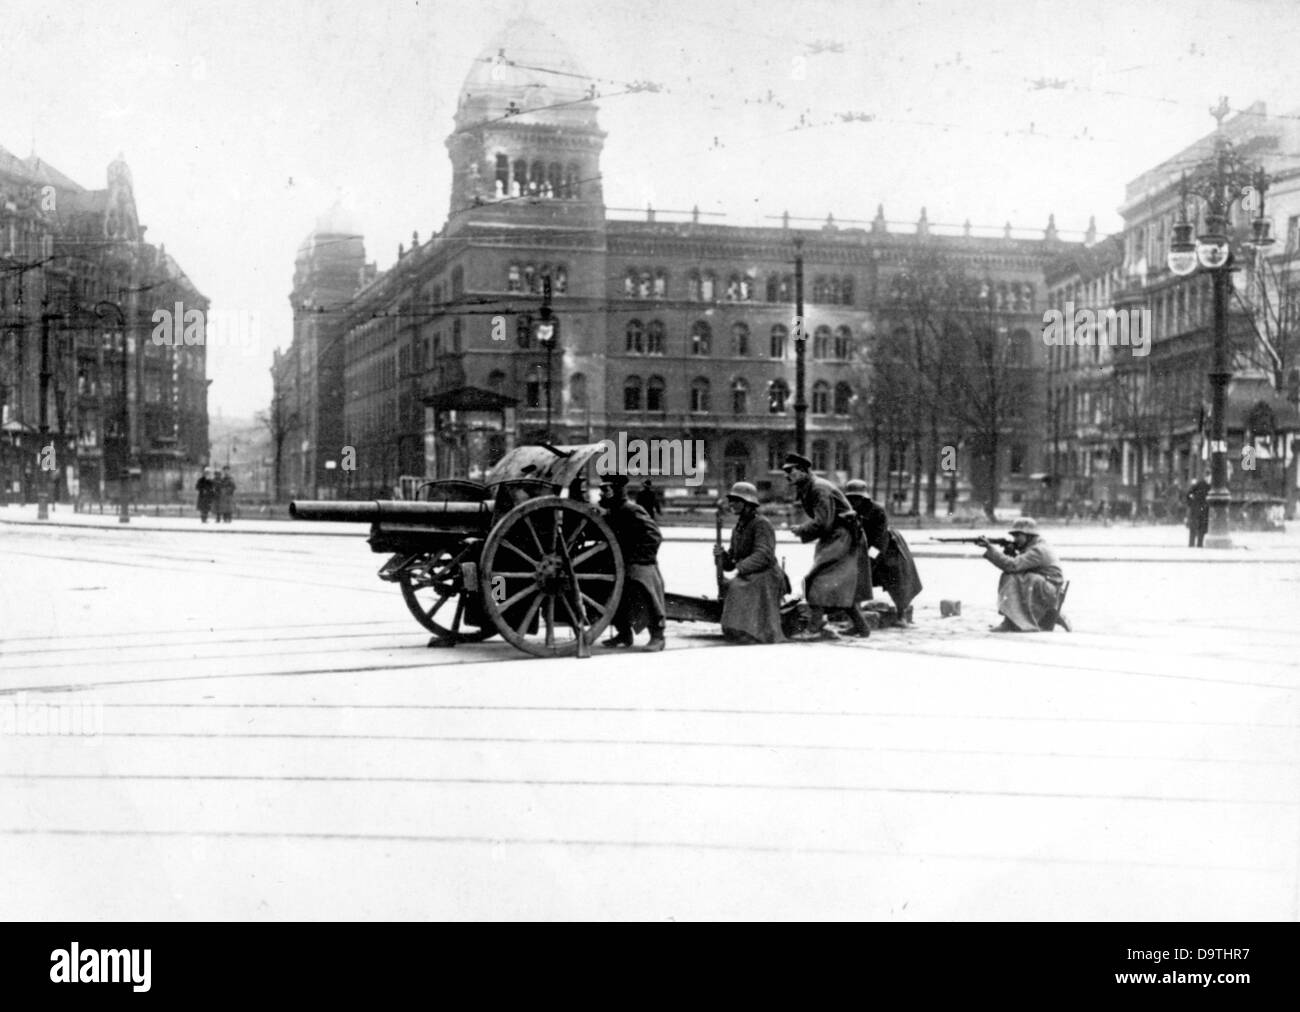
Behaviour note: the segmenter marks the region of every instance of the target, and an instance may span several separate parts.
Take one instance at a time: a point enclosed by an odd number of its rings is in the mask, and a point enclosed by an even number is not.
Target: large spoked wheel
[[[399,582],[404,601],[415,618],[434,635],[450,643],[483,641],[496,634],[496,628],[484,614],[480,604],[475,598],[478,593],[477,586],[466,586],[462,564],[473,561],[476,544],[463,547],[455,551],[445,551],[428,555],[402,573]]]
[[[580,629],[586,627],[586,643],[593,644],[610,624],[623,591],[625,572],[622,556],[610,528],[592,506],[559,497],[543,497],[519,504],[502,518],[486,540],[481,558],[480,585],[485,611],[503,637],[519,649],[542,657],[571,655],[578,651]]]

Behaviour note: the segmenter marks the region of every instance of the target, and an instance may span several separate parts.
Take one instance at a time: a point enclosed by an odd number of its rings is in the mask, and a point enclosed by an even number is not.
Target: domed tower
[[[477,56],[462,88],[453,131],[447,142],[454,172],[447,230],[452,233],[469,221],[604,226],[604,208],[599,163],[605,135],[597,123],[594,88],[565,45],[551,30],[532,18],[522,17],[510,22]]]

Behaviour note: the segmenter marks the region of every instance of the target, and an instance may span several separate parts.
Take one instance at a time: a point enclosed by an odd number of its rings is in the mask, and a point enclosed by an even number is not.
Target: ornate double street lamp
[[[1183,208],[1168,251],[1168,266],[1175,275],[1188,276],[1200,269],[1210,273],[1213,284],[1213,362],[1209,374],[1212,396],[1210,432],[1211,489],[1207,497],[1209,513],[1205,547],[1230,548],[1228,468],[1226,430],[1226,406],[1227,388],[1232,376],[1229,359],[1227,309],[1235,260],[1229,235],[1229,218],[1233,203],[1245,196],[1257,201],[1257,216],[1253,219],[1251,237],[1240,245],[1259,250],[1271,246],[1270,222],[1264,215],[1264,195],[1269,184],[1262,168],[1247,166],[1223,135],[1222,123],[1229,110],[1227,99],[1222,97],[1218,106],[1210,111],[1218,123],[1213,157],[1182,180]],[[1193,241],[1194,224],[1187,220],[1186,194],[1197,196],[1206,203],[1205,231]]]
[[[549,444],[554,441],[552,429],[552,417],[553,355],[559,340],[559,322],[551,308],[552,292],[551,278],[548,274],[543,277],[543,299],[539,314],[539,318],[535,325],[534,337],[546,350],[546,384],[545,388],[546,412],[546,440]]]

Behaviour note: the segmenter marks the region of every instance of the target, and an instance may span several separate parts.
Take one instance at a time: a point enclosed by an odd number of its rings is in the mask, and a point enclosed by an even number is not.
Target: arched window
[[[558,162],[551,162],[548,167],[548,191],[545,196],[557,198],[562,197],[563,187],[563,174],[561,166]]]
[[[530,195],[538,195],[541,193],[545,178],[545,165],[540,161],[534,161],[531,167],[528,184],[528,191]]]
[[[711,354],[711,327],[706,321],[700,320],[692,325],[691,334],[691,353],[698,356]]]
[[[777,414],[786,412],[786,404],[789,397],[789,387],[785,380],[779,378],[772,381],[769,385],[769,413]]]
[[[842,279],[841,290],[841,299],[843,305],[854,305],[854,281],[852,277],[846,277]]]
[[[787,454],[787,444],[783,438],[774,438],[768,441],[768,471],[779,471]]]
[[[553,276],[553,292],[556,294],[563,294],[567,292],[567,269],[562,266],[558,266],[554,269]]]
[[[624,295],[628,298],[632,298],[636,296],[637,274],[635,270],[630,268],[625,272],[624,283]]]
[[[456,316],[452,323],[451,352],[458,354],[463,350],[463,332],[462,319]]]
[[[507,195],[509,188],[509,160],[507,155],[499,152],[495,157],[495,196],[499,199]]]
[[[829,384],[825,381],[817,381],[812,387],[812,397],[811,410],[814,415],[824,415],[829,413],[830,391]]]
[[[531,294],[536,293],[538,289],[538,280],[535,266],[532,264],[526,264],[523,269],[523,278],[524,290]]]
[[[464,271],[463,267],[458,265],[451,271],[451,292],[452,298],[456,298],[463,294],[464,286]]]
[[[520,292],[522,285],[520,268],[518,264],[511,264],[508,269],[507,290],[511,292]]]
[[[692,381],[690,395],[690,409],[692,413],[708,413],[710,409],[710,384],[706,378],[700,377]]]
[[[653,293],[655,297],[660,298],[666,297],[667,293],[667,273],[663,268],[655,270],[654,279]]]
[[[812,303],[822,303],[826,301],[827,285],[825,277],[819,275],[814,280],[811,299]]]
[[[839,361],[847,361],[851,358],[852,342],[852,335],[849,327],[842,325],[836,328],[834,342],[834,358]]]
[[[527,187],[527,164],[524,160],[520,159],[513,162],[513,173],[510,190],[511,196],[518,197],[523,195]]]
[[[716,296],[717,282],[716,276],[711,272],[705,272],[701,278],[701,297],[702,301],[710,302],[715,300]]]
[[[727,301],[739,301],[741,298],[741,280],[740,275],[734,273],[729,276],[727,283],[725,296]]]
[[[814,333],[813,350],[813,360],[824,360],[829,357],[831,340],[831,332],[829,326],[822,325],[817,327]]]
[[[776,302],[779,298],[779,277],[775,274],[769,274],[766,279],[765,292],[766,302]]]
[[[545,379],[545,372],[542,366],[538,364],[533,366],[528,372],[525,385],[525,403],[528,408],[539,408],[543,406],[543,394]]]
[[[665,327],[662,321],[656,319],[649,323],[646,336],[646,355],[665,355]]]
[[[666,411],[666,385],[663,379],[657,376],[651,376],[647,384],[646,393],[646,407],[648,411],[661,413]]]
[[[818,440],[813,442],[810,456],[814,471],[824,471],[828,470],[829,447],[825,440]]]
[[[639,276],[638,293],[638,297],[644,299],[650,298],[652,289],[653,281],[651,272],[647,269],[641,271]]]
[[[850,414],[854,396],[852,388],[847,382],[836,383],[834,398],[834,414],[839,415],[846,415]]]
[[[779,301],[785,302],[793,299],[794,290],[793,275],[787,274],[781,277],[779,292]]]
[[[742,322],[738,322],[732,326],[732,353],[737,356],[748,356],[750,352],[750,331],[748,325]]]
[[[688,299],[691,301],[701,301],[702,283],[700,273],[693,269],[688,275]]]
[[[755,282],[748,274],[743,274],[740,279],[740,294],[739,296],[742,301],[750,301],[754,298]]]
[[[739,439],[731,439],[724,446],[724,479],[727,484],[748,480],[750,465],[750,452],[748,444]]]
[[[786,355],[788,331],[785,326],[779,324],[773,326],[770,333],[770,342],[769,357],[776,359],[784,359]]]
[[[851,470],[850,447],[848,443],[844,441],[837,441],[834,445],[834,469],[843,472],[848,472]]]
[[[743,378],[738,377],[733,382],[731,387],[732,397],[732,410],[735,415],[744,415],[748,413],[748,404],[749,386]]]
[[[625,381],[623,391],[623,407],[625,412],[640,411],[642,402],[642,386],[640,378],[636,376],[630,376]]]
[[[837,277],[829,277],[827,285],[827,302],[838,305],[841,301],[841,290],[840,279]]]
[[[586,378],[583,373],[573,373],[569,379],[569,408],[583,411],[587,406],[587,389]]]
[[[626,349],[629,354],[644,354],[644,330],[640,321],[635,319],[628,322],[626,329]]]

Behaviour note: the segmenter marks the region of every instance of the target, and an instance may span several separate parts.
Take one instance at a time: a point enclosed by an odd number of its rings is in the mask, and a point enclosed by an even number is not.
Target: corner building
[[[830,217],[822,228],[736,227],[688,221],[620,220],[608,217],[599,167],[605,139],[585,76],[562,42],[535,20],[511,22],[477,57],[462,89],[448,149],[454,171],[448,217],[441,234],[400,247],[396,264],[367,282],[343,310],[343,441],[356,450],[356,470],[341,474],[344,495],[387,494],[401,476],[478,477],[512,445],[546,438],[549,389],[551,441],[558,444],[627,437],[703,440],[709,489],[743,478],[780,493],[779,463],[795,443],[794,239],[804,239],[807,449],[817,468],[838,481],[890,466],[868,441],[861,404],[870,336],[893,324],[877,310],[893,272],[920,242],[942,244],[994,292],[1010,331],[1024,331],[1031,367],[1041,369],[1042,266],[1064,247],[1051,226],[1041,239],[932,234],[923,215],[914,232],[891,232],[881,211],[869,228],[841,228]],[[547,276],[561,332],[550,359],[526,326],[539,312]],[[1005,467],[1004,499],[1018,497],[1040,465],[1036,444]],[[911,479],[900,470],[894,483],[907,489]]]

